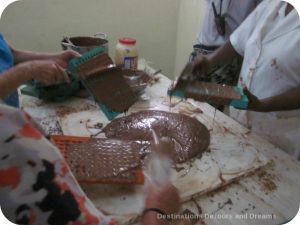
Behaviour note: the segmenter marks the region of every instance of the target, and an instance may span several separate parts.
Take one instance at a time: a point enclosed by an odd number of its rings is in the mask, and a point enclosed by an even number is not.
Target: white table
[[[203,111],[202,121],[215,135],[222,131],[221,127],[225,127],[235,134],[242,136],[246,139],[251,137],[251,144],[258,146],[261,151],[271,162],[269,165],[250,175],[239,180],[211,193],[195,198],[183,204],[182,211],[189,212],[202,217],[198,223],[201,224],[224,224],[228,225],[233,224],[239,225],[246,224],[258,224],[262,225],[267,224],[280,224],[293,218],[296,214],[299,208],[300,198],[300,163],[284,152],[253,134],[250,134],[248,130],[224,114],[218,111],[215,115],[215,109],[206,103],[197,103],[197,107]],[[88,136],[92,134],[97,133],[97,129],[86,129],[74,127],[80,118],[85,126],[101,122],[104,125],[109,122],[91,99],[84,99],[74,98],[62,103],[46,103],[33,97],[25,96],[21,96],[21,107],[32,115],[49,132],[59,133],[61,127],[66,135]],[[161,109],[157,102],[164,103],[169,107],[166,95],[166,92],[171,82],[169,79],[161,74],[158,73],[159,81],[146,89],[144,100],[139,102],[133,106],[135,111],[146,109]],[[186,112],[193,114],[187,107]],[[71,113],[73,117],[68,117]],[[89,114],[89,118],[84,117]]]

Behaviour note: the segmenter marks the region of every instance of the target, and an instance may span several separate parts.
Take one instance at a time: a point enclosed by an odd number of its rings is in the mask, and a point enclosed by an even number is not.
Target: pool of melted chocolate
[[[97,179],[118,176],[135,168],[143,164],[145,158],[152,150],[151,146],[153,142],[152,129],[156,132],[159,138],[167,140],[172,143],[171,151],[168,151],[170,158],[176,163],[182,163],[202,154],[208,148],[210,141],[210,135],[208,129],[201,123],[197,119],[181,114],[155,110],[142,111],[120,118],[114,120],[103,129],[107,139],[96,139],[86,143],[71,145],[68,150],[68,161],[71,168],[77,178],[80,179],[87,177],[90,179]]]
[[[125,140],[132,140],[151,141],[153,140],[151,130],[154,129],[160,138],[167,138],[171,140],[174,146],[174,150],[171,156],[175,162],[180,163],[184,162],[200,154],[207,149],[210,142],[210,137],[208,129],[201,123],[197,119],[181,114],[155,110],[151,110],[147,111],[141,111],[122,118],[115,119],[104,128],[105,135],[109,138],[113,138]]]

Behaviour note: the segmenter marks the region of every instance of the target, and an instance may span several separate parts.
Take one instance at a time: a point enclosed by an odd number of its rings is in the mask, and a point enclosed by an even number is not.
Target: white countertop
[[[250,174],[246,173],[245,177],[238,175],[236,179],[229,179],[229,185],[215,185],[218,189],[200,196],[195,191],[182,206],[182,211],[188,212],[187,210],[197,215],[202,213],[203,221],[198,224],[262,224],[279,224],[293,218],[298,211],[300,200],[300,163],[279,149],[251,133],[247,129],[219,111],[215,112],[214,108],[207,104],[190,100],[181,102],[177,99],[173,99],[171,104],[166,93],[171,81],[162,74],[157,74],[159,80],[151,86],[147,87],[142,99],[130,108],[129,113],[136,111],[156,109],[183,113],[195,117],[209,128],[212,138],[211,150],[224,149],[236,142],[240,151],[251,148],[258,152],[262,158],[268,160],[268,165]],[[40,123],[47,133],[59,133],[63,131],[63,135],[88,136],[100,131],[92,128],[94,124],[99,123],[107,124],[109,122],[91,99],[74,98],[62,103],[47,103],[33,97],[21,95],[20,99],[21,107],[29,113]],[[229,161],[224,156],[224,162],[234,162],[234,154],[229,156]],[[88,194],[93,202],[93,196]],[[152,68],[147,69],[153,72]],[[222,139],[222,143],[217,142]],[[97,199],[95,203],[97,207]]]

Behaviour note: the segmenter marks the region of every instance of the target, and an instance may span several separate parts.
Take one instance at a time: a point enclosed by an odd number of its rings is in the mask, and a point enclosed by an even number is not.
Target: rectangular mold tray
[[[136,169],[138,170],[134,171],[134,176],[132,177],[118,177],[106,179],[96,180],[79,180],[79,182],[86,183],[96,183],[111,184],[115,183],[116,184],[143,184],[144,182],[144,175],[142,169]],[[68,155],[67,153],[68,145],[82,143],[87,142],[91,139],[88,137],[84,137],[68,136],[56,135],[52,135],[51,137],[50,135],[50,140],[56,145],[66,160],[67,160]]]

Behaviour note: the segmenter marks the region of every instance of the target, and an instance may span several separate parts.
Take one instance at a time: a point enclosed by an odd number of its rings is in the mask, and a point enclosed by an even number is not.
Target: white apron
[[[276,0],[266,0],[257,7],[257,8],[235,32],[231,35],[230,40],[233,46],[238,53],[244,56],[244,61],[240,76],[240,85],[247,86],[251,93],[261,99],[278,95],[286,91],[294,88],[300,86],[300,23],[298,14],[296,10],[291,11],[285,18],[285,10],[287,3]],[[262,113],[250,111],[238,110],[231,107],[230,115],[235,119],[256,133],[297,158],[300,156],[300,110],[282,111],[278,112]],[[300,101],[300,99],[295,99],[295,101]]]

